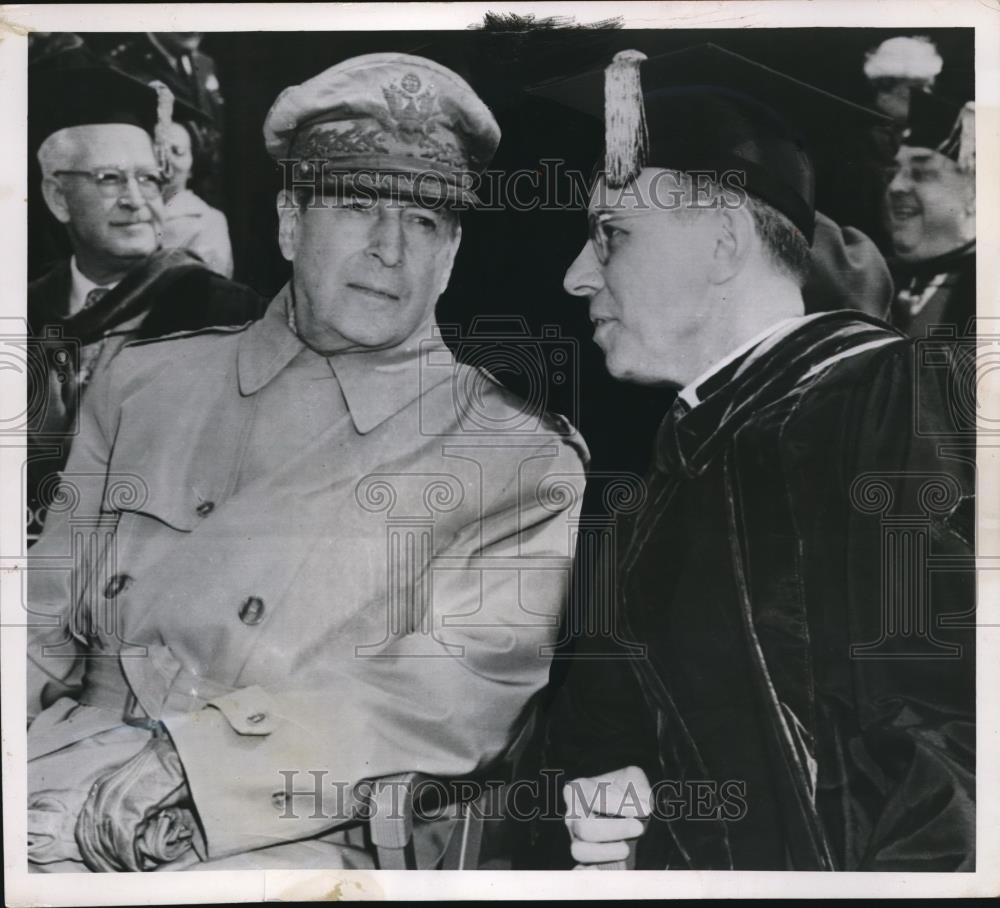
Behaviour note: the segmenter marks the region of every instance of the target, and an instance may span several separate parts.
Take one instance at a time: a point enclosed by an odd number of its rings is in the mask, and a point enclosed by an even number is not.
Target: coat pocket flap
[[[268,694],[258,686],[245,687],[210,701],[207,705],[221,711],[231,726],[238,734],[260,736],[268,735],[276,729],[278,721],[273,702]]]

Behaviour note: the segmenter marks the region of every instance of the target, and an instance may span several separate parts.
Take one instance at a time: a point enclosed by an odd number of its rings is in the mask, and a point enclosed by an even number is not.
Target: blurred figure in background
[[[930,325],[950,324],[961,334],[975,313],[976,242],[975,237],[975,119],[973,103],[960,104],[928,92],[914,92],[911,98],[909,122],[885,198],[885,220],[894,251],[892,265],[897,291],[891,314],[892,323],[913,336],[925,336]]]
[[[210,206],[188,187],[193,161],[191,136],[185,126],[175,122],[169,128],[166,145],[166,155],[171,167],[164,191],[166,217],[163,244],[165,248],[183,248],[195,254],[212,270],[228,278],[233,276],[233,256],[226,216],[219,210]]]
[[[864,66],[864,72],[872,88],[874,105],[880,111],[891,118],[902,128],[909,116],[911,91],[927,91],[933,88],[935,79],[942,69],[943,61],[930,38],[901,36],[888,39],[867,54]]]
[[[167,85],[178,99],[199,111],[204,119],[185,123],[193,139],[193,158],[192,189],[203,199],[214,205],[220,205],[220,185],[223,165],[222,148],[224,125],[224,101],[213,58],[199,50],[204,34],[197,32],[146,32],[116,36],[113,44],[103,48],[102,55],[107,63],[147,83],[158,79]],[[87,42],[96,45],[92,38]]]

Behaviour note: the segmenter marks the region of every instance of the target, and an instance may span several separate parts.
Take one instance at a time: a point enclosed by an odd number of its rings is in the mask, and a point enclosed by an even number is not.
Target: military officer
[[[81,431],[64,479],[62,508],[36,547],[30,573],[29,732],[29,858],[34,869],[91,871],[284,866],[371,866],[344,838],[358,780],[409,770],[450,778],[490,767],[517,734],[531,696],[544,685],[570,568],[574,502],[582,493],[585,450],[568,423],[536,413],[477,370],[455,363],[434,322],[434,304],[446,286],[462,233],[453,203],[469,171],[486,167],[500,139],[494,116],[461,78],[431,60],[397,53],[352,58],[279,95],[264,124],[267,148],[277,160],[308,158],[311,179],[278,194],[279,244],[294,273],[261,320],[244,329],[207,331],[127,348],[87,396]],[[386,182],[359,186],[361,173],[387,176]]]

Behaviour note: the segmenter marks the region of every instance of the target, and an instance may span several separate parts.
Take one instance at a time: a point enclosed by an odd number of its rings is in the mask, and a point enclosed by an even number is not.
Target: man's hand
[[[179,757],[166,736],[151,739],[142,750],[117,769],[103,776],[94,783],[77,821],[75,835],[84,862],[92,871],[134,871],[145,870],[175,858],[195,845],[201,835],[190,811],[171,808],[190,798]]]
[[[631,766],[595,777],[575,779],[566,785],[563,792],[567,810],[565,820],[571,839],[571,854],[578,863],[577,869],[585,869],[587,865],[625,861],[629,854],[629,841],[638,838],[644,830],[643,819],[649,816],[651,809],[651,788],[645,773],[637,767]]]

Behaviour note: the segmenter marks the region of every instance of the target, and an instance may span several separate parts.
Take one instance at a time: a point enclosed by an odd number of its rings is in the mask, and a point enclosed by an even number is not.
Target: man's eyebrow
[[[926,153],[911,154],[909,162],[923,164],[932,163],[934,159],[933,153],[928,152]]]

